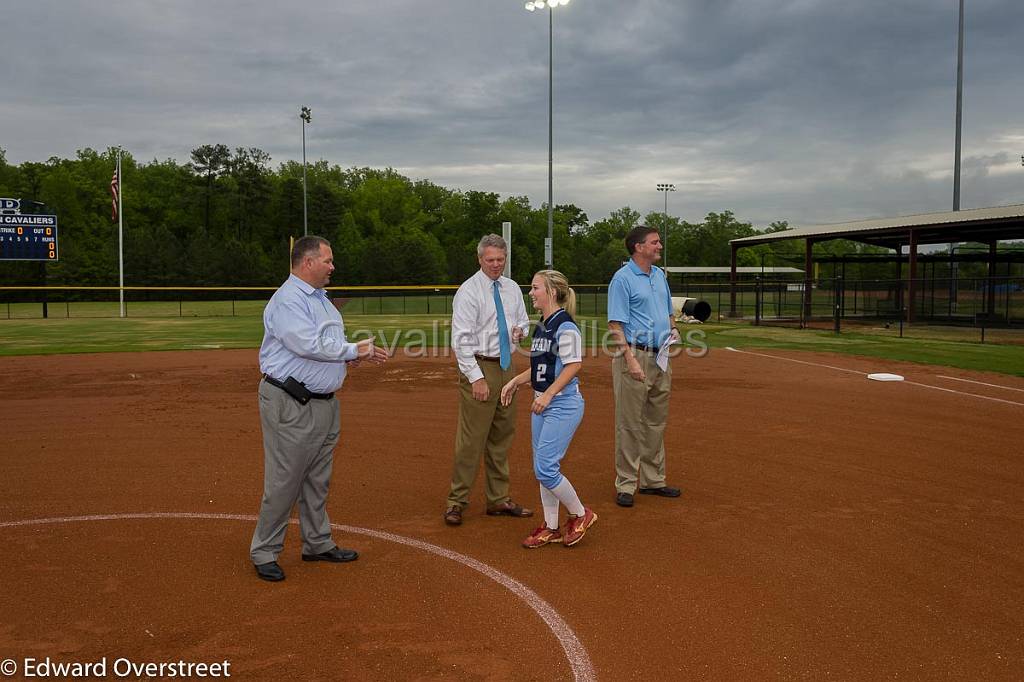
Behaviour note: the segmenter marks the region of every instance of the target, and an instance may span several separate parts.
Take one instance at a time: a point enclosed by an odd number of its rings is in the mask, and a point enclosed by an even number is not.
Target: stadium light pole
[[[530,12],[540,9],[548,8],[549,24],[549,132],[548,139],[549,144],[548,183],[548,236],[547,241],[550,251],[546,250],[546,268],[553,269],[553,9],[558,6],[568,4],[570,0],[532,0],[525,3],[525,9]]]
[[[667,208],[667,199],[668,193],[676,191],[674,184],[668,183],[658,183],[656,187],[658,192],[664,192],[664,213],[666,218],[665,233],[665,238],[663,246],[663,252],[664,256],[663,261],[663,267],[668,268],[667,252],[669,237],[669,226]]]
[[[307,165],[306,160],[305,131],[305,127],[307,123],[311,123],[311,112],[310,107],[302,106],[300,112],[300,117],[302,121],[302,142],[303,164],[303,214],[304,236],[308,236],[307,205],[307,178],[306,169]]]
[[[961,148],[962,134],[962,111],[963,77],[964,27],[964,0],[959,0],[958,38],[957,47],[957,73],[955,119],[955,130],[953,182],[953,212],[960,211]],[[949,246],[951,255],[955,245],[951,242]]]
[[[962,136],[962,112],[963,78],[964,34],[964,0],[959,0],[959,14],[957,60],[956,112],[955,119],[955,144],[954,167],[953,211],[960,211],[961,140]]]

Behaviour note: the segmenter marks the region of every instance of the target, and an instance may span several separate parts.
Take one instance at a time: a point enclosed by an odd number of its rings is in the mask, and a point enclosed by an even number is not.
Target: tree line
[[[212,144],[192,149],[189,164],[170,160],[142,163],[125,153],[122,159],[125,283],[138,286],[275,286],[288,275],[288,239],[303,235],[302,163],[289,161],[272,168],[270,155],[260,149]],[[499,231],[502,221],[513,224],[513,278],[524,283],[543,266],[548,207],[532,207],[527,197],[446,188],[425,180],[412,180],[391,169],[343,168],[321,160],[307,166],[308,231],[331,240],[337,268],[332,285],[457,284],[477,270],[475,246],[482,234]],[[113,147],[102,153],[86,147],[72,159],[56,158],[11,166],[0,148],[0,196],[23,199],[22,211],[58,215],[60,260],[45,266],[50,285],[117,285],[117,224],[111,220],[110,184],[117,152]],[[696,224],[657,211],[642,215],[627,205],[594,222],[574,204],[559,204],[554,209],[554,262],[575,283],[607,283],[626,257],[623,238],[638,223],[669,231],[667,249],[672,265],[721,266],[730,263],[729,240],[759,233],[750,223],[740,221],[731,211],[712,212]],[[778,242],[739,251],[740,265],[803,265],[803,242]],[[32,285],[40,283],[39,264],[9,261],[0,264],[0,282],[6,285]],[[865,250],[854,243],[830,242],[829,252]],[[770,231],[788,229],[786,221],[771,223]]]

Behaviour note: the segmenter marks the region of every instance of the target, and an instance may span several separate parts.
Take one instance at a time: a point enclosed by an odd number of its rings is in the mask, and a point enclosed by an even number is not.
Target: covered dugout
[[[991,314],[994,307],[995,275],[998,241],[1024,240],[1024,205],[1007,206],[905,216],[799,228],[731,240],[730,310],[735,315],[736,303],[736,285],[738,281],[737,254],[740,249],[782,240],[803,239],[805,243],[804,308],[806,316],[810,317],[812,294],[811,274],[814,270],[813,245],[819,242],[842,239],[893,249],[899,262],[906,262],[908,266],[904,280],[907,292],[907,320],[915,320],[916,288],[918,284],[918,246],[967,242],[986,244],[990,247],[987,258],[989,280],[987,308]],[[903,254],[904,246],[908,252]]]
[[[734,258],[733,267],[719,266],[669,266],[663,267],[671,283],[677,281],[679,285],[685,286],[691,279],[698,283],[726,281],[731,281],[735,275],[737,281],[750,280],[756,277],[763,277],[770,276],[778,278],[791,278],[795,281],[803,281],[803,271],[797,268],[781,266],[746,266],[736,267]]]

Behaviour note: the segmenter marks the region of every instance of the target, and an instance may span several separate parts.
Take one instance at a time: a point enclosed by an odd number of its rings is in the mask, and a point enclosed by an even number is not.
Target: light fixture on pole
[[[667,198],[668,192],[672,192],[676,191],[674,184],[668,183],[659,183],[656,185],[657,191],[665,193],[664,194],[665,231],[663,249],[663,265],[666,269],[668,265],[667,256],[667,252],[669,237],[669,226],[667,208]]]
[[[302,105],[300,113],[300,117],[302,121],[302,142],[303,164],[303,214],[304,236],[308,236],[307,205],[306,155],[305,140],[305,127],[307,123],[311,123],[311,108]]]
[[[569,4],[569,0],[533,0],[525,3],[525,10],[532,12],[539,9],[549,8],[549,131],[548,198],[548,234],[545,252],[545,262],[548,269],[553,268],[553,17],[552,10],[557,6]]]

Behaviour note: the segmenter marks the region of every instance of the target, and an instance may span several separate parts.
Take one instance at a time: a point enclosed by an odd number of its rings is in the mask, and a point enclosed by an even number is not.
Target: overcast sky
[[[226,0],[175,0],[102,3],[92,0],[6,0],[0,66],[0,143],[10,163],[73,156],[77,148],[122,145],[140,160],[173,158],[186,163],[191,149],[205,143],[261,147],[277,162],[301,158],[300,105],[312,107],[313,121],[307,129],[307,156],[343,166],[388,167],[450,187],[528,196],[537,207],[547,198],[548,10],[527,13],[521,0],[306,0],[296,3]],[[730,210],[759,228],[780,219],[794,226],[952,209],[957,17],[957,0],[574,0],[554,10],[555,203],[575,203],[594,221],[627,204],[645,214],[664,205],[655,183],[674,182],[668,212],[695,222],[711,211]],[[962,195],[962,208],[1024,203],[1024,1],[967,0]]]

